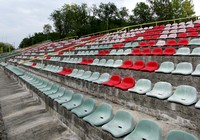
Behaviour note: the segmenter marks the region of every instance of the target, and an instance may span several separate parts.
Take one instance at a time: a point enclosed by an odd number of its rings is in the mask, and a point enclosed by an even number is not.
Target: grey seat
[[[99,63],[99,59],[94,59],[93,63],[90,65],[97,65]]]
[[[124,62],[120,59],[117,59],[119,60],[116,60],[112,66],[113,67],[118,67],[122,65],[123,63]]]
[[[139,122],[136,127],[129,135],[124,138],[124,140],[162,140],[162,131],[160,127],[156,122],[149,120],[143,120],[139,121]]]
[[[74,93],[72,90],[65,89],[63,96],[61,96],[57,98],[55,98],[55,101],[59,103],[60,104],[66,103],[67,102],[71,100]]]
[[[127,55],[131,54],[132,50],[130,49],[126,49],[125,51],[124,49],[123,55]]]
[[[90,71],[85,71],[83,75],[81,77],[77,77],[84,80],[89,78],[90,76],[91,78],[92,72]]]
[[[104,66],[106,62],[106,59],[101,59],[97,65],[98,66]]]
[[[60,97],[64,95],[65,89],[64,87],[60,87],[56,93],[52,94],[48,94],[49,97],[53,99]]]
[[[138,46],[140,44],[137,42],[135,42],[131,44],[131,47],[134,48]]]
[[[126,43],[124,47],[127,48],[131,47],[131,42],[127,43]]]
[[[94,81],[98,79],[100,75],[100,73],[99,72],[96,72],[92,73],[91,77],[90,77],[84,80],[90,81]]]
[[[199,63],[196,67],[196,68],[192,74],[190,75],[196,76],[200,76],[200,65]]]
[[[66,108],[67,110],[71,110],[79,106],[83,103],[83,95],[79,94],[73,94],[72,99],[68,102],[62,104],[62,106]]]
[[[123,55],[124,51],[123,49],[118,49],[116,53],[116,55]]]
[[[88,99],[86,99],[82,105],[70,111],[74,113],[79,117],[84,117],[92,113],[94,110],[96,106],[96,103],[94,99],[90,98]]]
[[[190,55],[190,49],[187,47],[181,47],[183,48],[179,48],[174,55]]]
[[[171,96],[172,94],[172,85],[170,83],[166,82],[157,82],[154,86],[152,90],[146,93],[147,96],[155,97],[159,99],[165,99]]]
[[[103,75],[102,73],[98,79],[93,81],[95,83],[101,84],[101,83],[109,81],[110,77],[110,74],[108,73],[103,73]]]
[[[175,91],[173,95],[172,96],[168,98],[168,101],[179,103],[185,105],[191,105],[197,102],[197,93],[196,88],[195,88],[191,86],[185,85],[180,85],[182,86],[178,86]]]
[[[196,108],[200,109],[200,99],[195,105]]]
[[[174,67],[175,67],[173,62],[166,61],[166,62],[161,63],[161,64],[158,70],[155,70],[155,72],[168,73],[172,73],[170,72],[174,71]]]
[[[179,130],[173,130],[169,132],[168,131],[166,138],[166,140],[199,140],[197,137],[189,133]]]
[[[76,75],[72,76],[72,77],[77,78],[82,77],[85,71],[83,70],[79,70]]]
[[[200,47],[196,47],[198,48],[194,48],[191,53],[190,55],[195,56],[200,56]]]
[[[138,80],[133,88],[128,89],[128,91],[133,92],[140,94],[144,94],[150,91],[152,87],[152,84],[150,80],[146,79],[141,79],[139,80]]]
[[[117,53],[116,49],[114,49],[110,51],[109,55],[116,55],[116,51]]]
[[[105,103],[101,103],[95,110],[94,112],[87,116],[83,118],[83,120],[89,123],[94,126],[99,126],[105,124],[110,121],[113,117],[113,113],[112,106],[109,104]]]
[[[129,112],[121,110],[122,111],[118,111],[112,120],[106,124],[102,126],[102,129],[109,132],[115,137],[121,137],[131,132],[134,128],[134,120],[132,116]]]
[[[189,45],[200,45],[200,38],[196,38],[191,40],[190,39]]]
[[[80,70],[76,69],[73,69],[72,73],[68,75],[64,75],[66,76],[70,76],[71,77],[75,76],[78,72]]]
[[[191,63],[186,62],[182,62],[178,64],[177,63],[176,69],[173,71],[172,72],[173,74],[177,74],[188,75],[192,73],[193,71],[193,67]]]
[[[105,64],[104,66],[106,67],[110,67],[114,64],[114,60],[113,59],[109,59]]]

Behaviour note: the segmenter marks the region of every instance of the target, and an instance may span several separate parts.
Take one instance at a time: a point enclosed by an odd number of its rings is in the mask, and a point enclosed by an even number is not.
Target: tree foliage
[[[8,43],[0,42],[0,51],[1,53],[5,52],[9,52],[15,49],[16,48],[12,47],[14,46]]]

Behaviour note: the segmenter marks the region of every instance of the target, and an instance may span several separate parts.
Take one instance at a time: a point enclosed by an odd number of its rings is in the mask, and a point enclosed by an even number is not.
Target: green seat
[[[133,88],[128,89],[128,91],[140,94],[144,94],[148,92],[152,89],[152,84],[150,80],[146,79],[142,79],[138,80]]]
[[[72,73],[68,75],[65,76],[68,76],[73,77],[74,76],[78,73],[78,69],[73,69]]]
[[[144,40],[142,39],[145,37],[140,36],[142,37],[138,37],[137,40],[138,41]]]
[[[168,98],[168,101],[179,103],[185,105],[191,105],[197,102],[197,93],[196,88],[195,88],[191,86],[185,85],[181,85],[177,87],[174,93],[171,97]]]
[[[123,62],[120,58],[119,60],[116,60],[112,66],[112,67],[116,67],[115,68],[120,66],[124,63]]]
[[[93,72],[93,74],[91,75],[92,76],[84,80],[90,81],[94,81],[98,79],[100,75],[100,73],[98,72]]]
[[[43,80],[43,82],[38,84],[32,85],[38,89],[45,88],[49,83],[49,81]]]
[[[126,49],[125,51],[124,49],[123,55],[127,55],[131,54],[132,50],[130,49]]]
[[[172,85],[170,83],[166,82],[157,82],[154,86],[152,90],[146,93],[146,95],[151,97],[155,97],[159,99],[165,99],[171,96],[172,94]]]
[[[101,105],[97,107],[93,113],[83,118],[83,120],[89,123],[94,126],[99,126],[104,124],[108,122],[112,119],[113,115],[112,105],[111,107],[111,105],[106,103],[102,103]]]
[[[106,59],[101,59],[98,64],[95,65],[99,66],[104,66],[106,62]]]
[[[199,140],[197,137],[189,133],[179,130],[173,130],[169,132],[166,137],[166,140]]]
[[[110,74],[108,73],[105,73],[101,74],[99,78],[96,80],[92,82],[100,84],[103,83],[109,81],[110,77]]]
[[[127,42],[129,43],[126,43],[124,47],[127,48],[131,47],[131,42]]]
[[[53,85],[53,84],[54,83],[50,82],[47,84],[48,85],[39,89],[41,92],[45,92],[46,91],[51,90],[51,89]]]
[[[110,55],[116,55],[116,51],[117,53],[116,49],[112,49],[109,54]]]
[[[99,59],[94,59],[93,63],[89,65],[97,65],[99,63]]]
[[[192,73],[193,71],[193,67],[191,63],[186,62],[182,62],[178,64],[177,63],[176,69],[173,71],[172,72],[173,74],[177,74],[188,75]]]
[[[55,101],[59,103],[60,104],[66,103],[67,102],[71,100],[74,93],[72,90],[65,89],[63,96],[56,98],[55,97]]]
[[[196,108],[200,109],[200,99],[195,105]]]
[[[83,104],[80,106],[70,111],[74,113],[79,117],[84,117],[92,113],[94,110],[96,106],[96,103],[94,99],[90,98],[86,100],[85,100]]]
[[[47,95],[51,98],[53,99],[58,98],[64,95],[65,89],[64,87],[59,87],[57,91],[51,94],[45,94]]]
[[[114,64],[114,60],[113,59],[109,59],[105,64],[104,67],[110,67]]]
[[[157,123],[150,120],[141,120],[137,125],[135,129],[127,136],[123,139],[126,140],[162,140],[162,131],[160,127]]]
[[[80,77],[77,78],[82,79],[84,80],[89,78],[90,76],[91,78],[92,72],[90,71],[85,71],[83,75]]]
[[[166,73],[172,73],[170,72],[174,71],[174,67],[175,67],[173,62],[166,61],[166,62],[161,63],[161,64],[158,70],[155,70],[155,72]]]
[[[64,107],[69,110],[71,110],[81,105],[83,101],[83,95],[79,94],[73,94],[72,99],[70,101],[63,104],[61,105]]]
[[[123,49],[118,49],[115,55],[123,55],[124,51]]]
[[[47,86],[47,89],[41,91],[46,95],[54,94],[59,90],[60,86],[56,84],[53,84],[50,89],[50,87],[48,88]]]
[[[118,111],[112,120],[106,124],[102,126],[102,129],[109,132],[115,137],[121,137],[131,132],[134,128],[134,120],[132,116],[129,112],[125,111],[121,110],[123,111]]]
[[[138,46],[140,44],[137,42],[135,42],[131,44],[131,47],[134,48]]]
[[[83,70],[79,70],[76,75],[72,76],[72,77],[77,78],[82,77],[85,71]]]
[[[191,40],[190,41],[188,45],[200,45],[200,38],[196,38]]]
[[[196,76],[200,76],[200,65],[199,63],[196,67],[196,68],[192,74],[190,75]]]

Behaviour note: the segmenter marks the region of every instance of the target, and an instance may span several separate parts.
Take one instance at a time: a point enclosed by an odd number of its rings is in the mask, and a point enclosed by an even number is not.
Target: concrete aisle
[[[79,140],[78,136],[74,133],[72,131],[56,118],[50,115],[45,109],[44,105],[42,105],[37,96],[34,96],[25,89],[22,88],[17,82],[13,80],[8,78],[2,70],[0,70],[0,103],[1,107],[0,122],[1,127],[0,132],[0,138],[4,139],[13,140]]]

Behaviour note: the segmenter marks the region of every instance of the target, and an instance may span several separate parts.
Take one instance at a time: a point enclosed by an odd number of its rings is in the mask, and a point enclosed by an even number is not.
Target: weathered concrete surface
[[[74,140],[79,140],[78,136],[73,132],[65,125],[55,117],[51,116],[49,112],[45,109],[45,105],[42,103],[38,97],[18,85],[17,81],[13,81],[13,80],[8,78],[2,70],[0,70],[0,95],[1,113],[2,117],[0,120],[1,126],[0,135],[0,139],[17,140]]]

